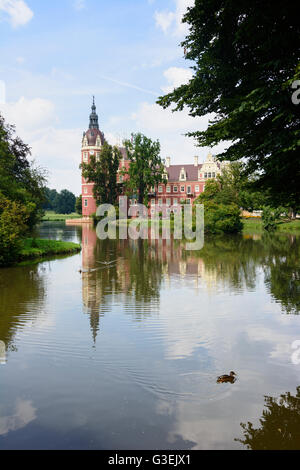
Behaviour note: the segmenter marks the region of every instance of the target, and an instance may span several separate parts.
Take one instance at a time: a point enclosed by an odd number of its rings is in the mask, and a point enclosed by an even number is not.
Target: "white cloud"
[[[16,28],[19,26],[25,25],[27,23],[33,18],[33,12],[29,7],[24,0],[0,0],[0,16],[3,11],[4,13],[4,17],[7,17],[7,14],[10,22],[13,27]],[[1,15],[0,18],[1,20]]]
[[[17,57],[16,60],[17,63],[21,65],[25,63],[25,58],[23,57]]]
[[[28,424],[36,419],[36,409],[33,405],[31,401],[27,400],[18,399],[15,406],[15,412],[10,416],[4,417],[0,417],[0,435],[4,436],[10,432],[14,432],[27,426]]]
[[[23,97],[21,97],[17,102],[4,104],[1,110],[3,112],[4,116],[9,123],[18,126],[16,127],[27,132],[40,128],[55,120],[54,107],[53,103],[51,101],[39,98],[29,100]]]
[[[208,126],[209,115],[202,118],[194,118],[188,115],[186,110],[179,112],[173,112],[168,109],[164,109],[157,104],[142,102],[138,109],[131,117],[135,123],[137,130],[142,132],[153,139],[158,139],[161,144],[161,151],[162,157],[170,156],[173,164],[188,163],[192,163],[194,155],[199,155],[201,160],[205,159],[209,149],[204,148],[200,149],[195,146],[195,141],[191,138],[183,135],[189,131],[204,130]]]
[[[176,19],[176,17],[175,13],[168,11],[163,11],[159,12],[155,12],[155,15],[156,25],[162,29],[164,33],[166,33],[175,19]]]
[[[187,83],[192,79],[193,75],[193,73],[191,69],[182,68],[178,67],[171,67],[164,72],[164,75],[168,82],[167,86],[162,87],[163,92],[166,93],[170,93],[176,88],[182,85]]]
[[[196,0],[174,0],[175,6],[175,11],[159,11],[155,12],[156,25],[163,30],[164,33],[171,32],[171,34],[178,36],[183,36],[187,34],[188,29],[187,25],[182,23],[182,19],[188,8],[194,6]]]
[[[75,10],[79,11],[85,8],[86,7],[85,0],[74,0],[73,5],[73,6],[75,9]]]
[[[37,98],[31,100],[23,97],[16,102],[12,103],[7,103],[1,106],[1,112],[8,123],[16,125],[16,132],[32,149],[32,155],[38,165],[43,167],[49,171],[49,187],[60,190],[66,188],[80,195],[80,173],[79,169],[80,159],[80,152],[82,131],[79,129],[61,129],[56,127],[58,121],[53,103],[48,100]]]

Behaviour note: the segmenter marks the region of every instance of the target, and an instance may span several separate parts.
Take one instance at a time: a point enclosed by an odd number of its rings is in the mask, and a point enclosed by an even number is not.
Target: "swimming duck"
[[[236,376],[235,372],[231,371],[230,374],[231,375],[225,375],[227,374],[218,377],[217,382],[218,383],[234,383],[236,379],[235,376]]]

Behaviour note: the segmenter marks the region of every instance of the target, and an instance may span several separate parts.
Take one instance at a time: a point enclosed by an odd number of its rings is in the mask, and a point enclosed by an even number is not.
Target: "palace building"
[[[208,179],[214,179],[221,173],[223,168],[227,163],[220,163],[216,159],[210,152],[203,163],[199,163],[199,158],[195,156],[193,164],[172,165],[169,156],[165,160],[165,172],[164,176],[165,182],[150,190],[149,197],[149,202],[150,212],[154,212],[154,206],[159,205],[170,206],[174,207],[183,203],[188,204],[193,204],[194,200],[205,190],[205,184]],[[89,129],[83,133],[81,155],[81,162],[88,163],[92,155],[99,158],[102,147],[105,141],[104,133],[99,129],[99,125],[95,102],[93,98],[92,110],[90,117]],[[82,211],[83,217],[89,217],[97,211],[96,202],[93,195],[93,183],[86,181],[82,176]],[[122,157],[119,170],[128,168],[130,164],[124,147],[119,147]],[[134,195],[130,200],[130,205],[135,205],[137,200]],[[118,175],[118,182],[122,184],[122,177]]]

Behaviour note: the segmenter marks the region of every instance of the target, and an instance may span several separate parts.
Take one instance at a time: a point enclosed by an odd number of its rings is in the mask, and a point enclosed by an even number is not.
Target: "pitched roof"
[[[180,175],[182,168],[184,168],[186,175],[186,181],[198,181],[198,170],[202,168],[202,164],[200,164],[196,166],[192,164],[187,164],[189,165],[170,165],[169,169],[168,167],[167,169],[168,177],[168,181],[171,182],[179,182],[180,180]]]

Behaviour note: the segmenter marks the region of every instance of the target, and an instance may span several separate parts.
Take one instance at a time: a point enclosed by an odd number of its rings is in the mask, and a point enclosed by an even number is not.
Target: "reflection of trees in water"
[[[0,271],[0,289],[1,293],[0,316],[0,338],[6,345],[7,349],[14,349],[13,340],[15,335],[18,330],[23,327],[26,320],[26,315],[30,312],[30,322],[36,313],[36,317],[42,311],[44,303],[45,293],[45,287],[44,270],[43,265],[32,265],[15,268],[11,268]],[[34,304],[34,312],[32,307]]]
[[[163,264],[161,259],[157,257],[154,258],[150,256],[150,247],[148,242],[144,240],[138,240],[129,255],[129,269],[130,275],[128,289],[128,294],[133,294],[134,299],[139,305],[159,300],[159,295],[162,276],[162,268]]]
[[[90,324],[95,342],[99,329],[100,317],[111,308],[112,295],[124,294],[127,297],[125,303],[131,303],[136,314],[140,315],[146,312],[149,313],[149,309],[143,308],[152,304],[159,300],[159,290],[162,272],[162,263],[158,260],[150,259],[148,243],[141,240],[137,241],[134,245],[128,240],[97,240],[95,244],[93,251],[88,260],[88,269],[96,270],[82,274],[83,284],[83,299],[86,310],[90,317]],[[107,267],[103,264],[109,262],[116,261]]]
[[[256,283],[257,269],[260,263],[260,251],[256,241],[252,239],[244,239],[240,236],[229,236],[225,237],[206,238],[204,248],[198,252],[188,252],[188,256],[196,256],[202,258],[205,264],[205,273],[214,272],[216,279],[228,283],[229,287],[236,290],[244,288],[250,289],[254,289]]]
[[[175,275],[181,274],[202,277],[208,288],[215,288],[220,281],[230,290],[255,290],[258,274],[264,269],[265,283],[273,298],[281,303],[284,313],[299,313],[299,257],[299,237],[275,234],[256,237],[233,236],[206,238],[204,248],[200,251],[184,251],[184,245],[179,241],[158,242],[143,240],[98,240],[92,227],[84,227],[83,232],[83,255],[87,269],[97,269],[93,272],[83,273],[83,291],[84,305],[89,313],[94,339],[99,329],[99,317],[111,308],[113,295],[122,294],[126,305],[130,305],[130,309],[139,319],[148,314],[157,306],[160,296],[160,288],[163,275],[167,274],[170,279]],[[100,263],[116,260],[112,266],[106,267]],[[182,261],[185,267],[182,271]]]
[[[259,428],[254,428],[250,421],[246,424],[240,423],[243,429],[244,439],[235,439],[245,445],[248,449],[257,450],[300,450],[300,385],[297,389],[296,397],[289,392],[281,395],[279,399],[267,396],[265,398],[265,406],[267,408],[263,410]]]
[[[300,247],[299,238],[292,235],[283,237],[272,237],[267,234],[263,237],[262,242],[267,248],[264,258],[265,282],[271,294],[275,300],[279,300],[285,312],[289,314],[298,314],[300,310]]]
[[[264,271],[266,285],[273,298],[281,303],[282,308],[285,313],[299,314],[300,305],[300,238],[292,235],[265,234],[256,240],[250,238],[244,239],[240,236],[234,236],[211,239],[206,239],[204,249],[192,255],[190,251],[188,256],[198,256],[203,258],[206,274],[210,271],[215,272],[216,278],[228,283],[230,287],[237,289],[245,288],[250,289],[255,288],[258,269],[262,267]]]

